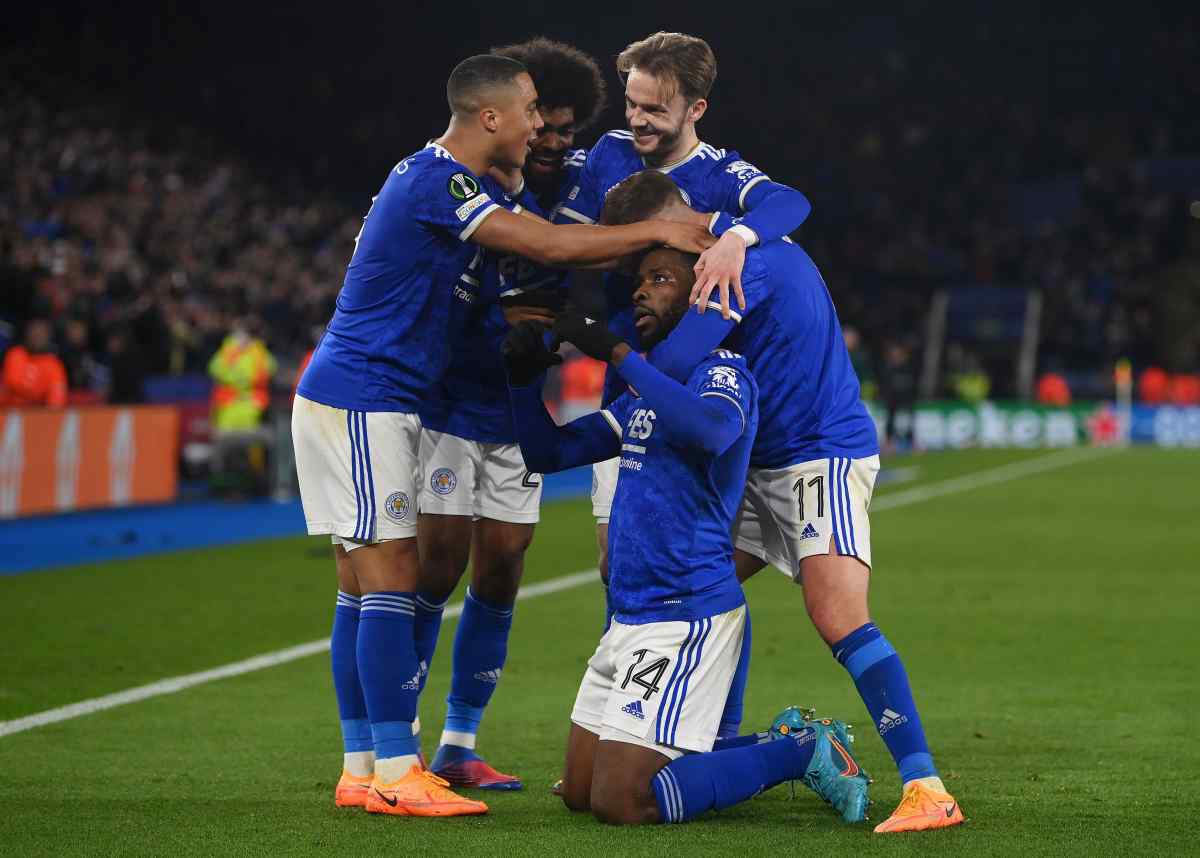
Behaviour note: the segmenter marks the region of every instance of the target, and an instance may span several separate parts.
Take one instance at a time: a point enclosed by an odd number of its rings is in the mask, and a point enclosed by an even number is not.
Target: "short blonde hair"
[[[689,105],[708,97],[717,75],[715,55],[706,41],[698,37],[672,32],[658,32],[627,46],[617,57],[617,70],[623,82],[631,70],[635,68],[657,77],[672,98],[677,90]]]

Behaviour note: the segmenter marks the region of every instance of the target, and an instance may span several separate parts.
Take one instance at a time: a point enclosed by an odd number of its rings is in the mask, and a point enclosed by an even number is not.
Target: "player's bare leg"
[[[653,749],[623,742],[604,740],[597,743],[591,784],[590,805],[595,818],[604,823],[618,825],[654,824],[662,820],[651,784],[653,777],[663,768],[671,762],[671,758]]]
[[[735,570],[739,582],[743,583],[766,566],[765,560],[747,552],[740,548],[735,548],[734,552]]]
[[[918,830],[959,824],[964,818],[956,800],[949,794],[933,766],[905,672],[894,649],[870,621],[868,602],[870,569],[856,557],[839,555],[835,540],[831,540],[828,553],[804,558],[800,563],[806,609],[819,634],[854,678],[879,732],[895,758],[903,780],[903,797],[893,815],[874,829],[878,832]]]
[[[470,587],[465,599],[463,616],[458,625],[454,647],[454,664],[446,723],[431,770],[454,785],[499,790],[521,789],[520,779],[495,770],[475,753],[476,733],[484,711],[497,686],[505,662],[513,609],[523,571],[525,553],[532,540],[534,525],[478,519],[465,532],[460,523],[470,520],[463,516],[423,515],[419,523],[424,530],[423,553],[431,559],[430,568],[421,575],[429,583],[421,595],[444,601],[464,573],[469,552],[473,572]]]
[[[568,810],[579,812],[591,811],[591,795],[594,766],[599,739],[597,734],[587,730],[573,722],[569,731],[567,751],[563,775],[559,782],[559,794]]]

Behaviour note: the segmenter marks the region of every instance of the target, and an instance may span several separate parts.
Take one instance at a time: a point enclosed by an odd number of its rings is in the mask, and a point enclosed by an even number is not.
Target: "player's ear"
[[[706,111],[707,107],[707,100],[702,98],[693,103],[688,110],[687,121],[694,123],[699,121]]]
[[[498,112],[493,108],[488,107],[481,110],[479,114],[481,123],[486,130],[490,133],[494,133],[497,131],[499,120]]]

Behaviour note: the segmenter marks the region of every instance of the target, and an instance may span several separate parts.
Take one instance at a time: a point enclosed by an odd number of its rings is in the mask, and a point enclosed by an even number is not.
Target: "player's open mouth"
[[[548,152],[535,150],[531,150],[530,160],[537,165],[549,168],[555,168],[561,163],[562,155],[560,152]]]
[[[651,325],[658,320],[652,310],[640,307],[634,308],[634,322],[636,330],[642,331],[645,326],[644,323]]]

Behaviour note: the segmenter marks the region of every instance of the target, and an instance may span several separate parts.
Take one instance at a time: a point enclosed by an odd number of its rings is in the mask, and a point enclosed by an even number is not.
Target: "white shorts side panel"
[[[480,442],[426,429],[421,432],[420,456],[424,475],[419,500],[420,512],[433,514],[469,516],[513,523],[534,523],[538,522],[542,485],[542,475],[528,472],[518,445]]]
[[[669,622],[626,625],[614,620],[589,662],[570,718],[574,723],[600,736],[653,748],[673,758],[686,751],[705,752],[712,749],[741,651],[747,609],[743,606],[723,614],[692,622]]]
[[[831,540],[840,554],[856,557],[869,567],[872,563],[868,510],[880,464],[878,456],[857,459],[839,458],[814,460],[779,469],[751,469],[735,528],[735,543],[737,547],[763,559],[799,581],[801,559],[810,556],[828,553]]]
[[[420,472],[418,459],[420,423],[418,415],[394,412],[360,412],[326,406],[296,395],[293,408],[292,435],[302,504],[309,534],[329,534],[348,548],[383,540],[414,537],[416,532],[416,498]]]
[[[614,458],[593,464],[593,476],[591,496],[594,516],[599,519],[598,523],[607,523],[611,515],[611,509],[619,472],[620,457]]]

